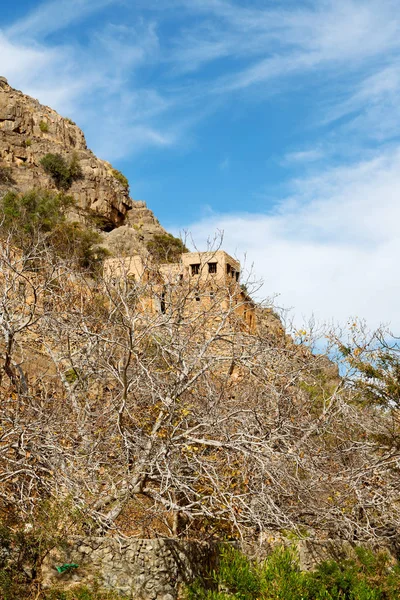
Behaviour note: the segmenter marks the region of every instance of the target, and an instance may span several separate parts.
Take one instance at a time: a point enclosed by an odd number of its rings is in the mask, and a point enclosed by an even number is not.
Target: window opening
[[[200,270],[200,263],[195,263],[197,264],[191,264],[191,272],[192,276],[197,275],[199,274]]]
[[[215,262],[210,262],[212,263],[208,263],[208,272],[211,274],[216,274],[217,272],[217,263]]]
[[[240,272],[239,274],[238,270],[235,274],[236,280],[237,281],[239,281]]]
[[[226,265],[226,270],[228,276],[231,272],[231,265],[229,264]]]

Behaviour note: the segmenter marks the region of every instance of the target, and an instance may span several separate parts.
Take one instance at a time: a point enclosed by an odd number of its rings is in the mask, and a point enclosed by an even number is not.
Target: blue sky
[[[13,3],[2,0],[2,19],[0,27],[0,72],[13,85],[76,121],[83,128],[89,145],[100,157],[109,160],[129,177],[133,198],[146,200],[164,226],[175,233],[190,231],[200,248],[215,231],[224,231],[224,247],[254,267],[255,275],[264,279],[263,296],[278,294],[277,304],[293,308],[298,322],[314,313],[318,320],[335,319],[344,322],[351,316],[365,317],[371,325],[389,321],[399,333],[399,284],[400,104],[400,0],[139,0],[64,0],[41,2],[22,0]]]

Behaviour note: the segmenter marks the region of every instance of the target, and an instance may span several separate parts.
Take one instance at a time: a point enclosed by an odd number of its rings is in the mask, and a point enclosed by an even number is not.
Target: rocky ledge
[[[40,159],[48,153],[60,154],[69,161],[75,152],[84,176],[73,183],[67,192],[74,196],[79,206],[83,209],[93,211],[102,217],[105,229],[112,229],[124,223],[127,212],[132,206],[128,187],[117,179],[111,164],[96,157],[87,146],[84,134],[74,122],[61,116],[51,108],[43,105],[37,100],[11,87],[4,77],[0,77],[0,166],[7,175],[0,179],[0,192],[10,188],[23,192],[34,187],[55,189],[54,183],[40,165]]]

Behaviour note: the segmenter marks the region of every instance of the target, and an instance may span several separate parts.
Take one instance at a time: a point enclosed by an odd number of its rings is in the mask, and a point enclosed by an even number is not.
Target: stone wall
[[[46,558],[42,568],[43,584],[45,588],[57,586],[67,589],[79,584],[92,585],[96,580],[101,587],[112,589],[126,597],[138,600],[176,600],[183,585],[206,573],[212,567],[217,555],[217,547],[204,543],[192,541],[182,541],[171,539],[155,539],[147,540],[92,537],[83,539],[76,539],[65,544],[63,548],[52,551]],[[55,567],[65,564],[76,563],[79,567],[59,574]]]
[[[91,587],[95,584],[102,588],[113,590],[123,597],[138,600],[178,600],[182,598],[183,587],[197,578],[205,576],[217,567],[220,544],[211,544],[195,541],[183,541],[168,538],[160,539],[131,539],[99,537],[75,538],[65,542],[64,547],[53,550],[46,557],[42,566],[42,583],[44,588],[58,588],[65,591],[81,584]],[[271,551],[278,545],[295,545],[299,556],[301,570],[311,570],[322,561],[332,559],[341,560],[355,557],[354,544],[341,540],[300,540],[294,542],[272,533],[257,544],[250,544],[242,549],[251,558],[260,561],[265,560]],[[18,549],[0,539],[0,569],[21,557]],[[387,551],[394,561],[399,557],[393,548],[371,543],[363,545],[374,551]],[[58,573],[56,567],[73,563],[77,564],[79,568],[73,568],[63,573]],[[31,576],[32,564],[19,565],[27,575]]]

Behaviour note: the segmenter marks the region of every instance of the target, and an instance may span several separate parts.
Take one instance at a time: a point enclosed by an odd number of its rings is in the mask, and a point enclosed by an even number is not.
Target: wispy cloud
[[[281,162],[282,165],[304,164],[309,163],[313,163],[322,159],[325,155],[324,151],[320,148],[312,148],[314,149],[301,150],[297,151],[289,152],[284,156]]]
[[[158,123],[157,118],[169,109],[169,102],[155,89],[136,82],[136,75],[139,70],[156,59],[159,50],[157,34],[154,23],[140,21],[134,25],[103,23],[91,32],[87,44],[44,42],[42,38],[58,29],[67,27],[77,20],[82,20],[112,3],[116,4],[115,0],[103,0],[99,2],[88,0],[75,0],[71,3],[60,3],[51,1],[41,5],[27,17],[0,34],[0,53],[6,58],[3,73],[14,86],[50,105],[62,114],[72,117],[83,127],[94,149],[105,158],[112,160],[128,156],[149,147],[161,147],[173,143],[174,138],[169,129]]]
[[[218,111],[218,97],[246,92],[254,99],[266,93],[275,94],[287,89],[296,77],[319,70],[327,88],[334,82],[337,88],[343,87],[342,99],[326,108],[326,114],[319,117],[325,123],[352,111],[355,128],[357,116],[375,124],[376,137],[387,135],[392,124],[389,119],[378,129],[380,101],[385,93],[396,101],[399,94],[396,61],[400,55],[400,18],[396,10],[397,0],[328,0],[307,2],[302,5],[291,3],[264,4],[254,0],[245,4],[232,0],[151,0],[129,6],[118,0],[73,0],[69,2],[49,0],[40,4],[29,14],[2,31],[0,41],[3,56],[7,57],[5,70],[12,82],[79,119],[84,107],[85,127],[89,121],[90,106],[108,104],[114,117],[119,114],[120,130],[134,127],[137,135],[144,134],[140,148],[179,142],[185,127],[203,118],[205,105]],[[118,16],[107,22],[101,21],[88,32],[88,44],[80,44],[69,29],[68,44],[50,35],[100,14],[111,6],[121,9]],[[126,112],[121,97],[127,94],[149,101],[146,110]],[[103,147],[107,124],[102,131],[97,121],[98,136],[92,138],[95,148],[101,139]],[[352,92],[347,78],[349,73],[359,81],[359,89]],[[173,15],[177,17],[174,28],[165,27]]]
[[[387,59],[389,64],[362,74],[358,81],[346,90],[346,96],[344,100],[332,104],[325,115],[324,124],[330,124],[339,121],[339,127],[342,134],[353,132],[363,137],[380,141],[388,140],[400,135],[400,116],[397,109],[400,96],[400,54]]]
[[[30,39],[40,39],[50,34],[63,29],[69,26],[85,19],[92,14],[97,12],[109,5],[114,4],[119,4],[118,0],[69,0],[68,2],[49,0],[40,4],[24,18],[18,21],[7,30],[7,34],[13,38],[20,37],[24,37]]]

